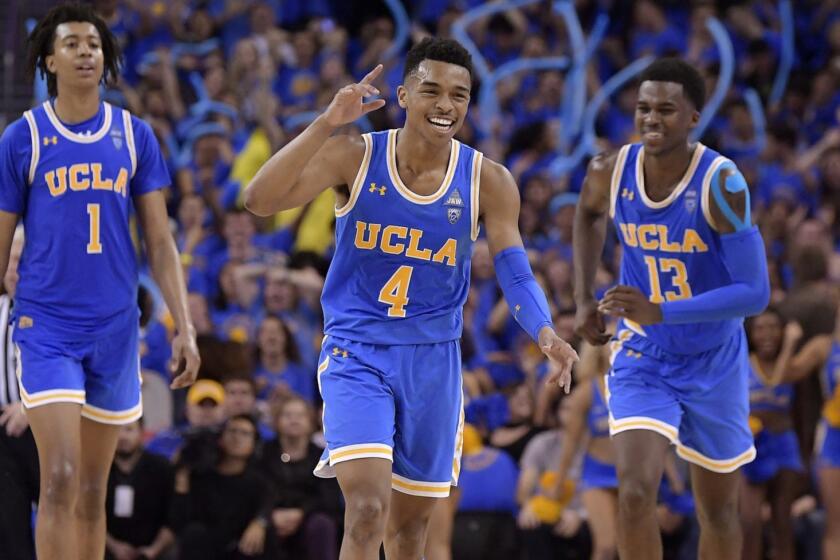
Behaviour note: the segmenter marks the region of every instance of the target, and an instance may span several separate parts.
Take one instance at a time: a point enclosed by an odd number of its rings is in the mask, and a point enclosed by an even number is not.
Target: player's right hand
[[[362,99],[380,94],[379,90],[372,85],[373,80],[383,71],[383,65],[379,64],[359,82],[348,85],[339,90],[322,116],[330,126],[337,127],[354,122],[363,115],[383,107],[386,103],[384,99],[378,99],[365,103]]]
[[[177,375],[170,385],[171,389],[178,389],[192,385],[196,380],[201,362],[198,350],[194,332],[178,332],[172,341],[172,357],[170,361],[170,367],[173,373]],[[183,363],[183,369],[179,374],[178,371]]]
[[[606,330],[604,319],[603,315],[598,310],[598,302],[594,300],[590,303],[578,306],[575,318],[575,333],[586,340],[589,344],[600,346],[605,344],[610,340],[611,336]]]

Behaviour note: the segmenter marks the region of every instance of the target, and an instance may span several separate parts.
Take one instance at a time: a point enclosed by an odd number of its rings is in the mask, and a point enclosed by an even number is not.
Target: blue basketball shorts
[[[458,341],[416,345],[379,345],[363,343],[327,336],[324,341],[319,359],[317,379],[324,404],[323,421],[327,447],[314,472],[319,477],[335,477],[334,465],[346,461],[364,458],[380,458],[392,461],[392,488],[403,493],[426,497],[448,497],[451,485],[457,483],[460,467],[463,425],[463,407],[460,346]]]
[[[620,328],[610,344],[612,366],[606,381],[611,436],[628,430],[643,429],[658,432],[673,443],[679,456],[688,461],[714,472],[728,473],[753,460],[756,452],[748,423],[749,409],[748,378],[748,349],[743,329],[721,346],[708,351],[694,354],[679,354],[668,352],[631,330]]]
[[[69,340],[52,332],[47,324],[39,318],[24,327],[20,327],[20,318],[16,323],[13,337],[16,352],[18,380],[22,402],[27,409],[53,403],[66,402],[82,404],[81,415],[91,420],[107,424],[121,425],[133,422],[142,417],[140,364],[139,359],[139,328],[137,312],[126,313],[124,324],[110,334],[94,339]]]
[[[756,457],[754,461],[744,466],[743,471],[746,478],[750,483],[759,484],[766,482],[776,476],[780,470],[785,469],[800,472],[804,469],[800,455],[798,438],[793,430],[789,429],[775,434],[764,429],[755,436]]]

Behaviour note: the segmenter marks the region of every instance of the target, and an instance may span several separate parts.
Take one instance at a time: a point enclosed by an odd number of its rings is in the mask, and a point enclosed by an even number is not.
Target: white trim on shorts
[[[341,447],[334,450],[328,450],[329,459],[319,461],[312,473],[321,478],[332,478],[336,476],[333,468],[336,464],[351,460],[366,458],[380,458],[393,462],[393,451],[391,447],[385,444],[379,443],[364,443],[360,444],[354,444]]]
[[[142,407],[142,397],[137,405],[129,409],[118,411],[112,411],[96,407],[86,403],[82,405],[81,416],[88,419],[99,423],[113,425],[124,425],[132,423],[142,417],[143,410]]]
[[[451,482],[439,482],[417,481],[404,477],[392,472],[392,489],[402,493],[421,497],[444,498],[449,497],[451,486]]]

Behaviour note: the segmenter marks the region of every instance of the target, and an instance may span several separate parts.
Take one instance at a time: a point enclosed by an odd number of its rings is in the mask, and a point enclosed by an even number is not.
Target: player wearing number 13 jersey
[[[757,228],[751,224],[747,183],[730,160],[702,144],[689,141],[689,134],[697,126],[704,99],[703,79],[695,69],[679,59],[662,59],[651,64],[641,75],[635,120],[642,142],[622,147],[616,154],[598,156],[591,161],[575,219],[577,330],[593,344],[607,343],[601,312],[621,318],[611,344],[611,369],[606,379],[610,431],[616,447],[619,482],[619,555],[623,558],[661,558],[661,543],[654,510],[667,445],[674,444],[679,455],[692,464],[692,480],[701,524],[700,555],[717,558],[740,558],[740,537],[737,510],[738,467],[754,459],[753,438],[748,426],[748,354],[742,318],[762,311],[770,297],[763,242]],[[613,220],[622,248],[620,285],[609,290],[599,303],[592,293],[594,265],[602,249],[607,217]]]
[[[518,230],[518,190],[507,170],[454,139],[466,116],[472,82],[470,55],[456,41],[426,38],[407,53],[403,84],[398,89],[398,101],[407,112],[404,128],[356,136],[330,136],[334,129],[384,105],[382,99],[365,103],[362,98],[379,93],[371,83],[383,68],[378,66],[360,82],[341,89],[323,115],[265,165],[246,189],[246,207],[261,215],[304,204],[330,186],[336,191],[336,248],[322,295],[326,333],[318,368],[318,383],[324,402],[324,425],[327,448],[315,474],[337,477],[347,503],[342,558],[377,559],[383,538],[388,558],[416,558],[422,556],[427,522],[436,498],[446,497],[459,475],[463,417],[459,343],[462,327],[462,308],[468,293],[472,244],[483,221],[501,285],[517,320],[558,366],[555,376],[566,379],[577,354],[554,333],[545,297],[533,278]]]

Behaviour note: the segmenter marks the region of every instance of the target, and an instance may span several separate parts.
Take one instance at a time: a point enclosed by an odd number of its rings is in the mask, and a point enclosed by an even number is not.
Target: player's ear
[[[693,129],[698,125],[700,118],[701,114],[699,110],[700,109],[693,109],[692,112],[690,122],[690,128]]]
[[[47,55],[44,60],[46,68],[50,73],[55,74],[55,59],[54,55]]]
[[[406,87],[403,85],[399,85],[397,88],[397,95],[398,103],[401,108],[406,109],[407,105],[406,99],[408,94]]]

